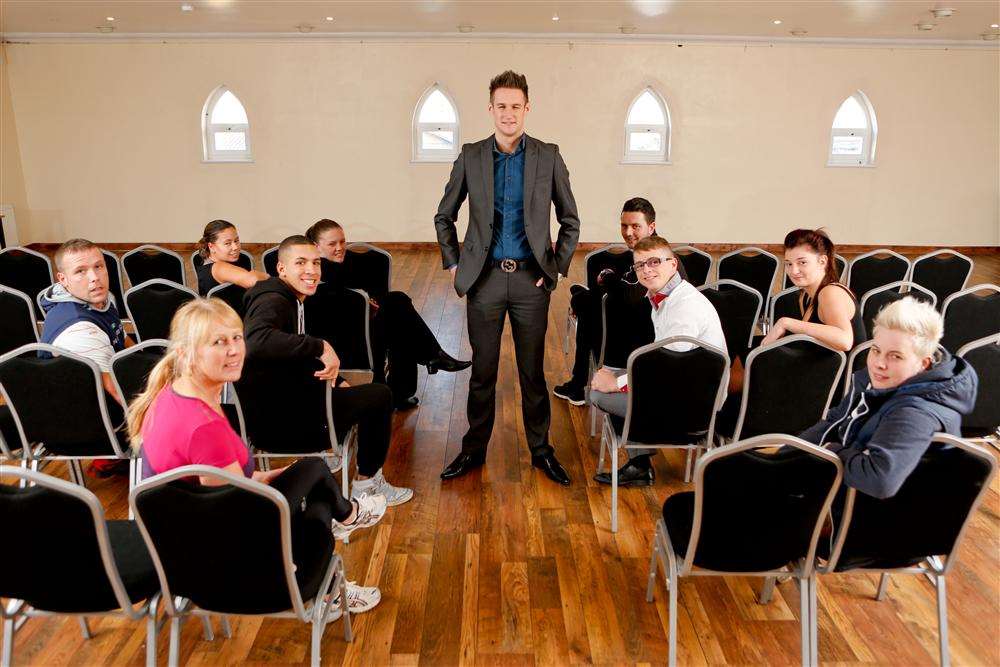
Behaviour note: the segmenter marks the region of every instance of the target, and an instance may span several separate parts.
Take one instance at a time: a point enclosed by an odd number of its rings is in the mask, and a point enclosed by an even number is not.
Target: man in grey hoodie
[[[876,317],[873,342],[868,354],[866,367],[852,376],[850,392],[824,419],[800,434],[801,438],[834,451],[844,464],[844,484],[876,498],[889,498],[896,494],[928,448],[933,434],[939,432],[960,436],[961,416],[970,412],[975,404],[978,382],[974,369],[964,360],[937,347],[943,332],[942,316],[931,305],[906,297],[884,308]]]

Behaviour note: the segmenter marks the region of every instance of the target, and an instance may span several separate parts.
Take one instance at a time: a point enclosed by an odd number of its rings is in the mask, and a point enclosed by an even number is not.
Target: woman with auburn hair
[[[209,222],[204,229],[202,237],[198,242],[198,251],[204,263],[197,270],[198,291],[201,296],[206,296],[209,290],[223,283],[233,283],[247,290],[261,280],[266,280],[269,276],[263,272],[244,269],[236,264],[240,257],[241,247],[237,229],[232,223],[222,219]]]
[[[342,540],[357,528],[370,527],[379,521],[387,509],[384,496],[363,494],[352,502],[344,498],[339,485],[323,460],[313,457],[301,459],[289,466],[269,471],[256,471],[249,449],[227,420],[220,405],[223,386],[240,378],[245,352],[242,322],[234,310],[221,300],[198,298],[183,305],[172,319],[168,351],[151,371],[145,391],[132,402],[128,411],[128,432],[132,444],[142,452],[144,478],[187,465],[207,465],[269,485],[285,496],[293,513],[293,529],[307,502],[314,511],[319,504],[323,514],[329,513],[334,538]],[[348,606],[353,613],[366,611],[379,603],[379,589],[360,587],[348,582]],[[216,478],[202,477],[197,480],[204,485],[220,484]]]
[[[781,317],[762,340],[762,345],[775,341],[787,334],[806,334],[835,349],[846,352],[865,341],[867,337],[859,304],[854,294],[839,279],[835,259],[835,245],[823,230],[795,229],[784,238],[785,271],[791,281],[800,291],[799,298],[800,318]]]

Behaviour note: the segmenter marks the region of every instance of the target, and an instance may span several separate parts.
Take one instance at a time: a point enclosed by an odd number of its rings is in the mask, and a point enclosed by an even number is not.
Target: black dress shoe
[[[485,462],[485,452],[473,453],[462,452],[444,469],[440,475],[441,479],[449,479],[461,476],[474,469],[481,467]]]
[[[567,487],[570,483],[570,479],[566,471],[556,458],[553,453],[549,453],[532,457],[532,466],[540,469],[552,480]]]
[[[411,397],[398,401],[394,401],[394,409],[398,411],[403,411],[411,409],[415,407],[419,404],[419,398],[416,396],[411,396]]]
[[[633,462],[629,461],[618,470],[618,487],[645,486],[650,486],[654,484],[655,475],[652,466],[645,467],[637,465]],[[610,472],[602,472],[597,474],[594,478],[598,483],[611,485],[612,481]]]
[[[463,361],[455,359],[443,350],[440,350],[436,356],[426,362],[426,367],[428,374],[434,374],[441,370],[448,372],[457,372],[470,367],[472,363],[471,361]]]

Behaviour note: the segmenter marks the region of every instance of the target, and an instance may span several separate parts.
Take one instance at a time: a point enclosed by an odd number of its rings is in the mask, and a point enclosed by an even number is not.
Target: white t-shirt
[[[53,346],[88,359],[96,363],[102,372],[111,373],[111,361],[115,352],[108,335],[95,324],[87,321],[80,321],[66,328],[52,342]]]

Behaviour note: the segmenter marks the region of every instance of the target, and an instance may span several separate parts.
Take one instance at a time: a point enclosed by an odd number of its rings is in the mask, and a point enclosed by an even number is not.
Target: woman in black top
[[[237,230],[233,224],[224,220],[214,220],[206,225],[197,247],[204,263],[197,269],[198,289],[199,295],[206,296],[209,290],[223,283],[233,283],[247,290],[261,280],[265,280],[269,277],[266,273],[244,269],[236,264],[240,256],[241,246]]]
[[[839,282],[835,259],[835,246],[825,232],[821,230],[796,229],[789,233],[784,240],[785,271],[794,285],[800,289],[799,303],[801,318],[781,317],[762,341],[762,345],[775,341],[787,334],[805,334],[835,349],[847,352],[867,339],[860,307],[854,294],[843,284]]]

